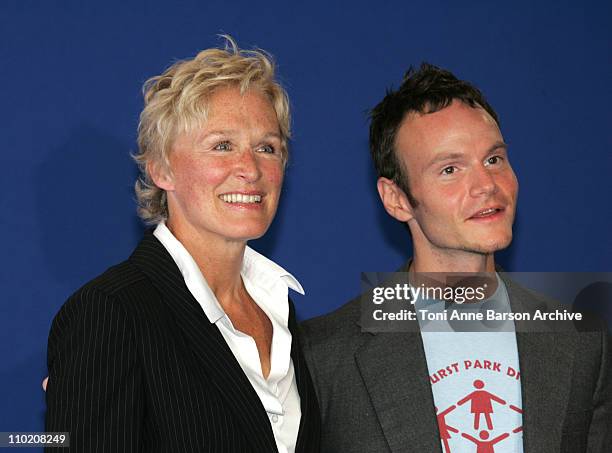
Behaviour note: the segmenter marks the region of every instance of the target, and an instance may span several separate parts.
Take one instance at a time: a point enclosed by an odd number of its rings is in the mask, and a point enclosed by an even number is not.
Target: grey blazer
[[[418,332],[389,333],[363,333],[360,324],[360,301],[359,297],[328,315],[305,321],[301,327],[304,352],[315,386],[322,415],[322,452],[346,453],[409,452],[442,452],[422,338]],[[521,375],[523,418],[523,440],[525,452],[548,453],[612,452],[612,342],[603,322],[593,332],[572,328],[562,332],[522,332],[517,321],[517,342]],[[506,281],[513,312],[533,312],[550,302],[512,282]]]

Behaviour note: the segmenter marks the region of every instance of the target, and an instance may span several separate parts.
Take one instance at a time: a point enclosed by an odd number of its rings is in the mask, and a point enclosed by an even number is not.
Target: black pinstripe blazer
[[[149,231],[128,260],[112,268],[77,291],[63,306],[53,321],[48,344],[48,371],[46,431],[70,431],[71,452],[228,452],[277,452],[276,445],[268,417],[256,393],[215,325],[210,323],[200,306],[190,293],[176,264],[158,240]],[[294,308],[290,301],[289,327],[293,335],[291,352],[301,404],[302,416],[295,452],[319,452],[320,415],[312,384],[298,341]]]

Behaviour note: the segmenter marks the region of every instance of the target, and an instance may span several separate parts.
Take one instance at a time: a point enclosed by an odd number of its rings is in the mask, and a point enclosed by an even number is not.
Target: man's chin
[[[511,233],[508,237],[502,238],[498,238],[492,239],[488,241],[484,241],[473,245],[473,251],[483,254],[490,254],[506,249],[511,244],[512,240],[512,236]]]

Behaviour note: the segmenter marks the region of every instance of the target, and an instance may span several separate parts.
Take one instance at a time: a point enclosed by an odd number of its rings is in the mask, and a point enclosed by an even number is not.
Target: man
[[[609,336],[600,325],[595,331],[527,332],[519,321],[507,331],[481,332],[431,331],[421,319],[413,332],[369,332],[362,328],[360,298],[331,314],[303,323],[305,353],[319,398],[323,425],[322,452],[560,452],[609,452],[612,444],[612,362]],[[413,258],[405,268],[413,278],[423,272],[448,273],[458,272],[485,273],[495,276],[495,292],[487,295],[503,312],[532,312],[548,302],[516,284],[496,270],[494,253],[510,245],[517,199],[518,187],[496,114],[477,88],[434,66],[424,63],[418,71],[409,70],[398,91],[390,91],[371,113],[370,148],[379,177],[377,187],[384,208],[392,217],[406,224],[413,239]]]

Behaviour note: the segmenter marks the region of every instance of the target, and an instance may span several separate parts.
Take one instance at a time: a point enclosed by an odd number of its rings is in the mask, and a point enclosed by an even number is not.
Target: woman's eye
[[[454,173],[456,169],[456,167],[452,166],[447,166],[449,167],[445,167],[442,171],[442,174],[445,175],[450,175]]]
[[[214,149],[216,150],[223,151],[227,151],[231,150],[231,146],[229,142],[222,142],[215,145]]]
[[[262,152],[266,153],[273,154],[276,152],[275,148],[271,145],[264,145],[259,148],[259,150]]]

